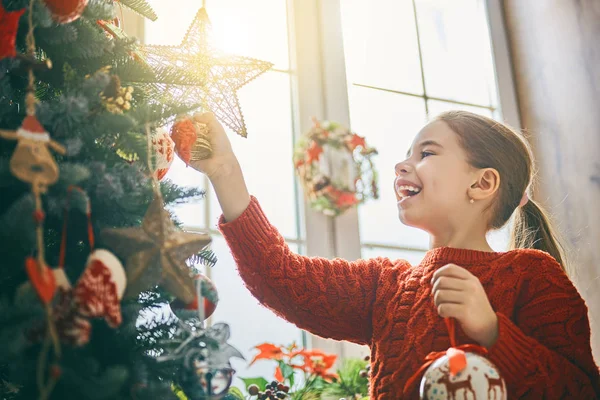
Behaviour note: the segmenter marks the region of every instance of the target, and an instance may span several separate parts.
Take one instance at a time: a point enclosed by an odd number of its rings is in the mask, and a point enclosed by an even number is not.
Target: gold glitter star
[[[114,253],[126,260],[125,266],[127,277],[127,296],[134,296],[160,283],[168,291],[184,302],[189,303],[194,300],[196,292],[192,269],[186,265],[186,260],[198,253],[210,243],[211,239],[209,235],[184,232],[177,229],[164,207],[162,199],[156,196],[150,205],[143,220],[142,227],[113,229],[105,229],[101,235],[104,242]]]
[[[213,112],[217,118],[243,137],[247,136],[246,127],[237,96],[237,90],[272,67],[272,63],[246,57],[222,55],[210,45],[210,22],[205,9],[201,8],[197,13],[180,46],[160,46],[152,45],[139,47],[135,55],[156,71],[159,78],[162,72],[168,78],[158,82],[147,83],[161,93],[167,93],[173,102],[181,104],[202,104],[202,108]]]

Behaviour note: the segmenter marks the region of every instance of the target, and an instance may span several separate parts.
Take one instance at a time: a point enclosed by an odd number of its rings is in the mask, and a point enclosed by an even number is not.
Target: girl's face
[[[466,153],[459,144],[457,136],[444,121],[436,121],[427,125],[418,133],[408,153],[405,161],[398,163],[395,167],[396,172],[395,189],[400,220],[406,225],[422,229],[432,234],[450,229],[465,216],[469,206],[468,188],[477,181],[474,174],[476,170],[467,161]]]

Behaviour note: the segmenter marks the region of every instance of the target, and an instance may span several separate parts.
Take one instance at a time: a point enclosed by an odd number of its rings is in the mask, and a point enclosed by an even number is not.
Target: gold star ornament
[[[179,104],[201,104],[204,109],[213,112],[215,116],[239,135],[246,137],[247,131],[237,95],[237,90],[271,68],[274,64],[246,57],[223,55],[210,45],[210,22],[205,9],[201,8],[197,13],[180,46],[141,46],[134,55],[153,69],[160,82],[147,82],[161,93],[167,93],[171,100]],[[166,78],[161,81],[160,76]]]
[[[101,235],[103,242],[116,254],[125,260],[125,267],[128,281],[126,296],[134,296],[159,284],[182,301],[188,303],[194,300],[196,293],[194,277],[194,271],[186,265],[186,260],[203,250],[211,241],[210,235],[184,232],[177,229],[164,207],[162,199],[156,196],[149,207],[143,220],[141,227],[113,229],[105,229]]]

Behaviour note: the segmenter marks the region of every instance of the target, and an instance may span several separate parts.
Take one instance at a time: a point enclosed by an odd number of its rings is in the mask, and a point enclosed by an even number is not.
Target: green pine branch
[[[120,3],[146,18],[150,19],[150,20],[154,21],[158,18],[156,14],[152,8],[147,1],[143,0],[121,0]]]

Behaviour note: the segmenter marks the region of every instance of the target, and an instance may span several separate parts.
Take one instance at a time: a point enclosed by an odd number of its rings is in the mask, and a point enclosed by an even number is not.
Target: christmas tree
[[[210,104],[218,109],[218,99],[229,100],[213,90],[202,98],[207,76],[171,63],[157,63],[143,56],[149,52],[119,30],[113,0],[0,0],[0,244],[0,399],[176,399],[180,387],[191,400],[206,397],[186,391],[186,385],[194,390],[198,376],[183,368],[177,356],[186,342],[220,349],[221,362],[238,353],[227,346],[228,328],[219,324],[199,340],[202,314],[210,311],[211,290],[192,279],[196,265],[211,266],[217,261],[205,245],[211,240],[205,236],[194,237],[178,230],[164,207],[203,197],[199,190],[179,188],[168,181],[157,182],[169,166],[161,150],[161,138],[168,141],[158,128],[174,121],[177,116]],[[185,325],[168,313],[161,317],[160,309],[176,300],[185,306],[197,301],[200,290],[206,301],[199,317],[187,319]],[[144,0],[123,0],[119,3],[152,20],[157,17]],[[178,103],[182,81],[193,95]],[[206,348],[192,361],[207,361]],[[238,74],[237,87],[252,79]],[[259,67],[255,76],[267,69],[266,64]]]

